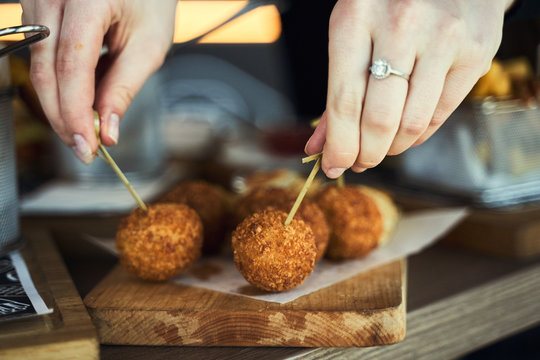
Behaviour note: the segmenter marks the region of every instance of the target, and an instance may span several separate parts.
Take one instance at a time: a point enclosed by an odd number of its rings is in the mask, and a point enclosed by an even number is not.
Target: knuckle
[[[372,110],[363,120],[362,129],[367,128],[374,131],[378,133],[388,133],[392,132],[395,128],[395,124],[392,118],[390,112],[382,108],[377,110]]]
[[[358,120],[361,109],[361,97],[353,91],[347,90],[340,90],[338,94],[329,103],[329,111],[335,115],[341,118],[346,118],[351,119]]]
[[[412,0],[401,0],[395,4],[394,10],[391,15],[389,24],[391,29],[394,34],[400,34],[407,33],[411,31],[411,26],[419,23],[419,18],[423,13],[423,9],[422,9],[424,5],[420,2]]]
[[[127,108],[131,103],[135,97],[135,92],[131,87],[121,84],[117,84],[112,90],[112,94],[114,94],[119,101],[123,104],[124,109],[128,109]]]
[[[456,41],[464,37],[466,29],[466,25],[464,19],[457,16],[451,14],[447,14],[447,15],[439,21],[438,28],[438,41],[440,42],[447,43],[447,41]],[[444,42],[439,40],[445,40]]]
[[[80,70],[80,66],[74,59],[67,57],[69,56],[64,56],[60,55],[57,60],[56,65],[56,70],[59,75],[61,74],[64,75],[68,76],[75,73],[78,70]]]
[[[446,121],[447,117],[448,116],[445,116],[440,113],[438,113],[433,116],[429,124],[430,127],[440,127]]]
[[[41,87],[50,83],[54,76],[49,66],[43,62],[39,61],[33,61],[31,65],[30,72],[30,78],[35,87]]]
[[[421,135],[425,130],[429,122],[429,118],[416,113],[415,115],[411,115],[404,119],[401,125],[401,130],[404,134],[408,135],[417,136]]]
[[[406,124],[405,123],[402,127],[403,132],[407,135],[416,136],[418,136],[422,134],[425,129],[425,126],[423,122],[422,123],[416,122],[411,122]]]

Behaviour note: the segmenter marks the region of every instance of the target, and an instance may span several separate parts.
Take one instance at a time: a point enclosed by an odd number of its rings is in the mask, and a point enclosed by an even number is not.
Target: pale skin
[[[321,167],[328,177],[336,178],[348,169],[358,172],[377,166],[387,155],[396,155],[427,140],[459,105],[479,78],[487,72],[501,41],[504,13],[513,0],[339,0],[333,10],[329,25],[329,71],[326,109],[319,125],[306,145],[306,154],[324,153]],[[118,122],[144,82],[162,63],[171,43],[174,23],[175,0],[146,1],[142,0],[22,0],[23,22],[47,25],[52,30],[49,38],[32,46],[31,77],[45,112],[54,130],[84,163],[90,163],[96,154],[97,140],[94,134],[93,109],[98,110],[102,127],[101,140],[107,147],[118,143]],[[367,70],[375,59],[386,59],[394,69],[411,74],[409,81],[394,75],[382,80],[374,79]],[[112,61],[105,70],[104,75],[96,79],[96,69],[103,42],[108,45]]]
[[[427,140],[444,122],[463,100],[480,77],[487,72],[501,41],[504,12],[512,3],[507,0],[339,0],[332,11],[329,27],[329,77],[326,108],[319,125],[306,145],[306,153],[311,155],[323,151],[322,170],[331,178],[338,178],[347,168],[359,173],[378,165],[386,155],[396,155]],[[382,80],[375,79],[367,70],[375,59],[385,59],[396,69],[412,75],[409,81],[394,75]]]
[[[91,163],[97,151],[97,140],[94,129],[94,108],[100,115],[101,141],[106,146],[115,145],[119,139],[119,122],[131,102],[149,76],[160,67],[172,42],[175,16],[176,0],[146,1],[142,0],[21,0],[24,24],[41,24],[50,27],[50,37],[31,46],[31,62],[30,75],[44,111],[53,129],[67,146],[71,147],[78,158],[85,164]],[[103,44],[108,46],[108,54],[101,75],[96,78],[96,70]]]

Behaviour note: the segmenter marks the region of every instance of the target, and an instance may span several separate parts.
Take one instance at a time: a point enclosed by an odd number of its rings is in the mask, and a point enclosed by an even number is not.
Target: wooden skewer
[[[310,162],[314,160],[319,159],[321,158],[323,153],[322,152],[317,154],[316,154],[306,157],[302,158],[302,163],[304,164]]]
[[[321,117],[315,119],[310,122],[310,126],[313,128],[316,128],[319,124],[321,120]]]
[[[286,226],[290,224],[302,201],[315,176],[320,168],[322,153],[318,153],[320,154],[313,155],[302,159],[302,163],[306,163],[316,159],[316,162],[301,190],[291,210],[290,211],[284,224]]]
[[[345,185],[345,181],[344,174],[343,174],[339,176],[336,181],[337,183],[337,187],[339,188],[343,188]]]
[[[94,112],[94,116],[95,130],[97,138],[98,143],[98,154],[109,164],[133,197],[136,201],[141,209],[147,213],[148,209],[146,205],[134,189],[130,183],[116,163],[110,155],[106,149],[101,143],[100,138],[100,127],[99,116],[97,112]],[[101,154],[99,152],[100,150]]]

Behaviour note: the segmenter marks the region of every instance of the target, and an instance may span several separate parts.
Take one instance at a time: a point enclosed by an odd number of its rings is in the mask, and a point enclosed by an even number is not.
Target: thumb
[[[305,149],[306,154],[311,155],[322,152],[323,148],[326,138],[327,118],[326,111],[322,115],[320,121],[309,140],[308,140],[306,144]]]
[[[136,95],[149,77],[153,73],[160,67],[164,60],[166,51],[153,51],[147,47],[140,43],[138,44],[130,44],[116,57],[99,83],[96,92],[96,97],[95,106],[100,116],[101,131],[101,140],[104,145],[109,146],[113,146],[118,142],[119,134],[119,123],[121,119]]]

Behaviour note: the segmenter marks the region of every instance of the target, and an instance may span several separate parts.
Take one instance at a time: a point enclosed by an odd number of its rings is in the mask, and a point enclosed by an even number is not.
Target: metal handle
[[[0,37],[1,37],[13,34],[28,33],[37,33],[33,35],[9,45],[7,47],[0,49],[0,57],[1,57],[26,46],[44,39],[49,36],[50,32],[47,26],[39,25],[24,25],[20,26],[12,27],[0,29]]]

